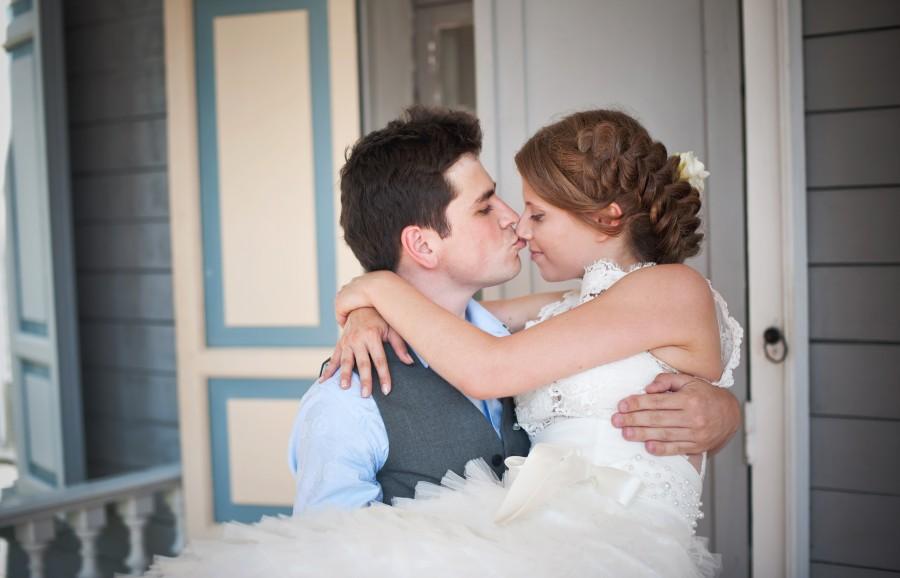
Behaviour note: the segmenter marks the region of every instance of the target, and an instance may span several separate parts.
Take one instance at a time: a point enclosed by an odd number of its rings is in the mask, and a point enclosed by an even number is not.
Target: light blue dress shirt
[[[358,376],[354,371],[349,390],[339,388],[339,372],[322,383],[314,384],[302,398],[289,441],[289,465],[295,479],[294,515],[330,507],[349,509],[360,508],[382,499],[382,490],[375,476],[387,460],[389,449],[388,436],[376,403],[372,397],[363,398],[360,394],[361,385]],[[510,335],[508,329],[479,303],[471,299],[467,307],[466,319],[481,330],[496,336]],[[469,398],[489,420],[499,436],[502,416],[502,405],[499,400],[480,400]],[[422,364],[427,367],[427,363],[417,355]]]

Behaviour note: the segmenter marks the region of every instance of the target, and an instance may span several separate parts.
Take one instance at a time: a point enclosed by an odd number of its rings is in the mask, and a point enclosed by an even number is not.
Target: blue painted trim
[[[195,38],[198,126],[206,330],[206,344],[212,346],[285,346],[330,346],[337,340],[337,327],[334,321],[332,296],[336,294],[336,247],[333,220],[333,201],[329,59],[327,0],[196,0],[195,5]],[[216,111],[213,21],[218,16],[292,10],[307,9],[309,16],[310,51],[310,75],[312,86],[312,109],[317,263],[320,325],[313,327],[228,327],[224,319],[224,295],[222,271]],[[265,287],[260,287],[260,297],[264,299]]]
[[[304,379],[225,379],[208,379],[209,412],[214,513],[214,522],[237,521],[247,523],[257,522],[263,516],[271,516],[281,514],[290,515],[293,508],[282,506],[255,506],[235,504],[231,497],[230,461],[228,444],[227,401],[235,398],[296,400],[298,404],[304,393],[308,390],[315,378]],[[273,443],[282,443],[288,440],[274,440]]]
[[[10,202],[9,206],[10,212],[9,220],[12,234],[11,239],[13,257],[16,309],[15,313],[19,328],[21,332],[40,337],[48,337],[48,324],[44,322],[25,319],[23,314],[21,277],[21,264],[19,252],[19,227],[17,221],[17,197],[14,156],[15,152],[11,147],[9,152],[7,168]],[[30,41],[13,49],[10,53],[11,61],[28,56],[33,56],[34,50],[33,42]]]
[[[22,385],[22,395],[24,418],[26,421],[24,429],[25,437],[25,455],[27,463],[27,468],[30,475],[51,486],[56,487],[59,481],[58,476],[55,472],[48,470],[32,461],[32,443],[29,431],[28,417],[28,392],[26,387],[24,387],[25,377],[29,375],[50,381],[50,369],[46,366],[23,360],[21,361]]]

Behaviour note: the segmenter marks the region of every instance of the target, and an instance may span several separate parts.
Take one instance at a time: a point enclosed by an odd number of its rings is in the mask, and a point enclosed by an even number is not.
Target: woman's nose
[[[527,240],[531,240],[531,233],[529,224],[527,219],[523,215],[516,224],[515,227],[516,232],[519,237]]]

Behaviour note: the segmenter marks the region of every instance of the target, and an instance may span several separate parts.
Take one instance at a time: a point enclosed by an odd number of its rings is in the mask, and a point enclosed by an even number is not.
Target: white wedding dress
[[[703,577],[716,575],[720,563],[694,531],[701,514],[702,477],[684,456],[656,457],[646,452],[642,443],[628,442],[609,421],[620,399],[639,392],[659,373],[673,370],[647,352],[565,378],[516,398],[518,422],[530,436],[534,447],[528,458],[509,458],[510,469],[501,483],[481,459],[468,463],[465,478],[449,472],[440,486],[420,482],[414,499],[398,499],[393,508],[381,504],[350,512],[328,511],[296,518],[269,517],[254,525],[226,524],[219,540],[194,541],[179,558],[157,558],[149,577],[210,577],[403,576],[418,577],[513,576]],[[544,308],[532,326],[590,300],[636,268],[624,271],[606,260],[587,267],[580,290]],[[732,373],[739,361],[742,331],[719,294],[712,289],[718,313],[724,372],[717,384],[728,387],[733,383]]]

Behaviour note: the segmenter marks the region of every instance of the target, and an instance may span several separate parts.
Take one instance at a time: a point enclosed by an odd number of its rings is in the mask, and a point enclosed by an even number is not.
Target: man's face
[[[457,196],[447,207],[446,214],[452,233],[440,241],[440,251],[441,265],[456,282],[477,290],[508,281],[519,273],[521,266],[519,252],[524,246],[524,241],[519,240],[514,228],[519,216],[495,194],[495,184],[476,156],[469,154],[462,156],[447,170],[445,174]]]

